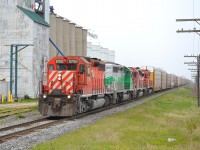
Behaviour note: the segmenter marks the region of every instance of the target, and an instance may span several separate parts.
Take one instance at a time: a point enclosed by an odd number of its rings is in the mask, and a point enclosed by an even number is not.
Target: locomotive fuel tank
[[[106,101],[105,98],[99,98],[101,99],[93,100],[92,99],[91,108],[91,109],[95,109],[98,108],[103,107]]]

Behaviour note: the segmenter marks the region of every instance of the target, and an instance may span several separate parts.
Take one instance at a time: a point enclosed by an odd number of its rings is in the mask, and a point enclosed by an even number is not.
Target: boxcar
[[[167,89],[171,88],[171,79],[172,75],[168,73],[167,74],[167,88],[166,86]]]
[[[178,82],[178,86],[180,86],[184,84],[184,78],[182,77],[178,77],[178,81],[176,82]]]
[[[176,79],[175,82],[175,87],[178,87],[178,81],[179,79],[178,78],[180,77],[176,76],[175,79]]]
[[[161,85],[162,83],[161,89],[163,90],[167,88],[167,75],[166,71],[162,70],[161,71],[161,79],[162,77]]]
[[[176,84],[177,80],[177,79],[176,75],[172,74],[171,77],[171,88],[174,88]]]

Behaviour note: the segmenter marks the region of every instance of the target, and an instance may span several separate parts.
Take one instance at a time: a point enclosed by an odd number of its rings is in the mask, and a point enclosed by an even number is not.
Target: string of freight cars
[[[128,67],[118,64],[110,62],[106,62],[99,59],[86,57],[76,56],[70,56],[66,57],[60,56],[56,56],[51,59],[47,64],[47,68],[46,81],[41,81],[41,87],[39,99],[39,112],[45,116],[71,116],[89,111],[98,108],[104,107],[146,95],[152,94],[154,92],[172,88],[186,84],[190,82],[190,81],[184,78],[176,76],[172,74],[168,74],[164,71],[151,67],[144,67],[140,68],[134,67]]]

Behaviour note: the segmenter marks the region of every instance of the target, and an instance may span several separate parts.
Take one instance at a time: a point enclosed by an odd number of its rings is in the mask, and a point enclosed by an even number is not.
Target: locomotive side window
[[[91,69],[89,65],[88,65],[87,69],[88,67],[87,75],[90,76],[91,74]]]
[[[51,64],[49,65],[48,66],[48,70],[50,71],[54,70],[54,66],[55,65]]]
[[[113,67],[113,72],[116,72],[117,73],[119,69],[118,67]]]
[[[77,69],[77,65],[75,64],[68,64],[67,68],[69,69],[67,70],[76,70]]]
[[[135,71],[134,73],[134,77],[137,77],[137,73]]]
[[[85,66],[82,64],[80,64],[79,71],[80,75],[81,74],[85,73]]]
[[[62,71],[67,69],[66,64],[57,64],[56,68],[58,71]]]
[[[98,69],[100,71],[105,71],[105,65],[103,64],[99,64]]]

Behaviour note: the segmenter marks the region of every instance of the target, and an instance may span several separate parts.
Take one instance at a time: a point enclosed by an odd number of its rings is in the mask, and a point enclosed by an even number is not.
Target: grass
[[[86,126],[79,129],[74,132],[62,136],[56,139],[39,145],[32,150],[44,150],[42,149],[55,150],[100,150],[104,149],[109,150],[135,150],[158,149],[156,150],[165,149],[178,149],[182,150],[183,149],[187,150],[200,149],[200,127],[200,111],[197,105],[196,99],[191,95],[192,87],[188,86],[187,87],[183,87],[176,90],[167,94],[165,94],[146,103],[123,112],[101,119],[94,124],[90,126]],[[168,142],[168,138],[173,138],[177,140],[174,142]]]
[[[23,115],[19,113],[19,114],[16,115],[17,120],[18,119],[22,119],[26,117],[24,116]]]

